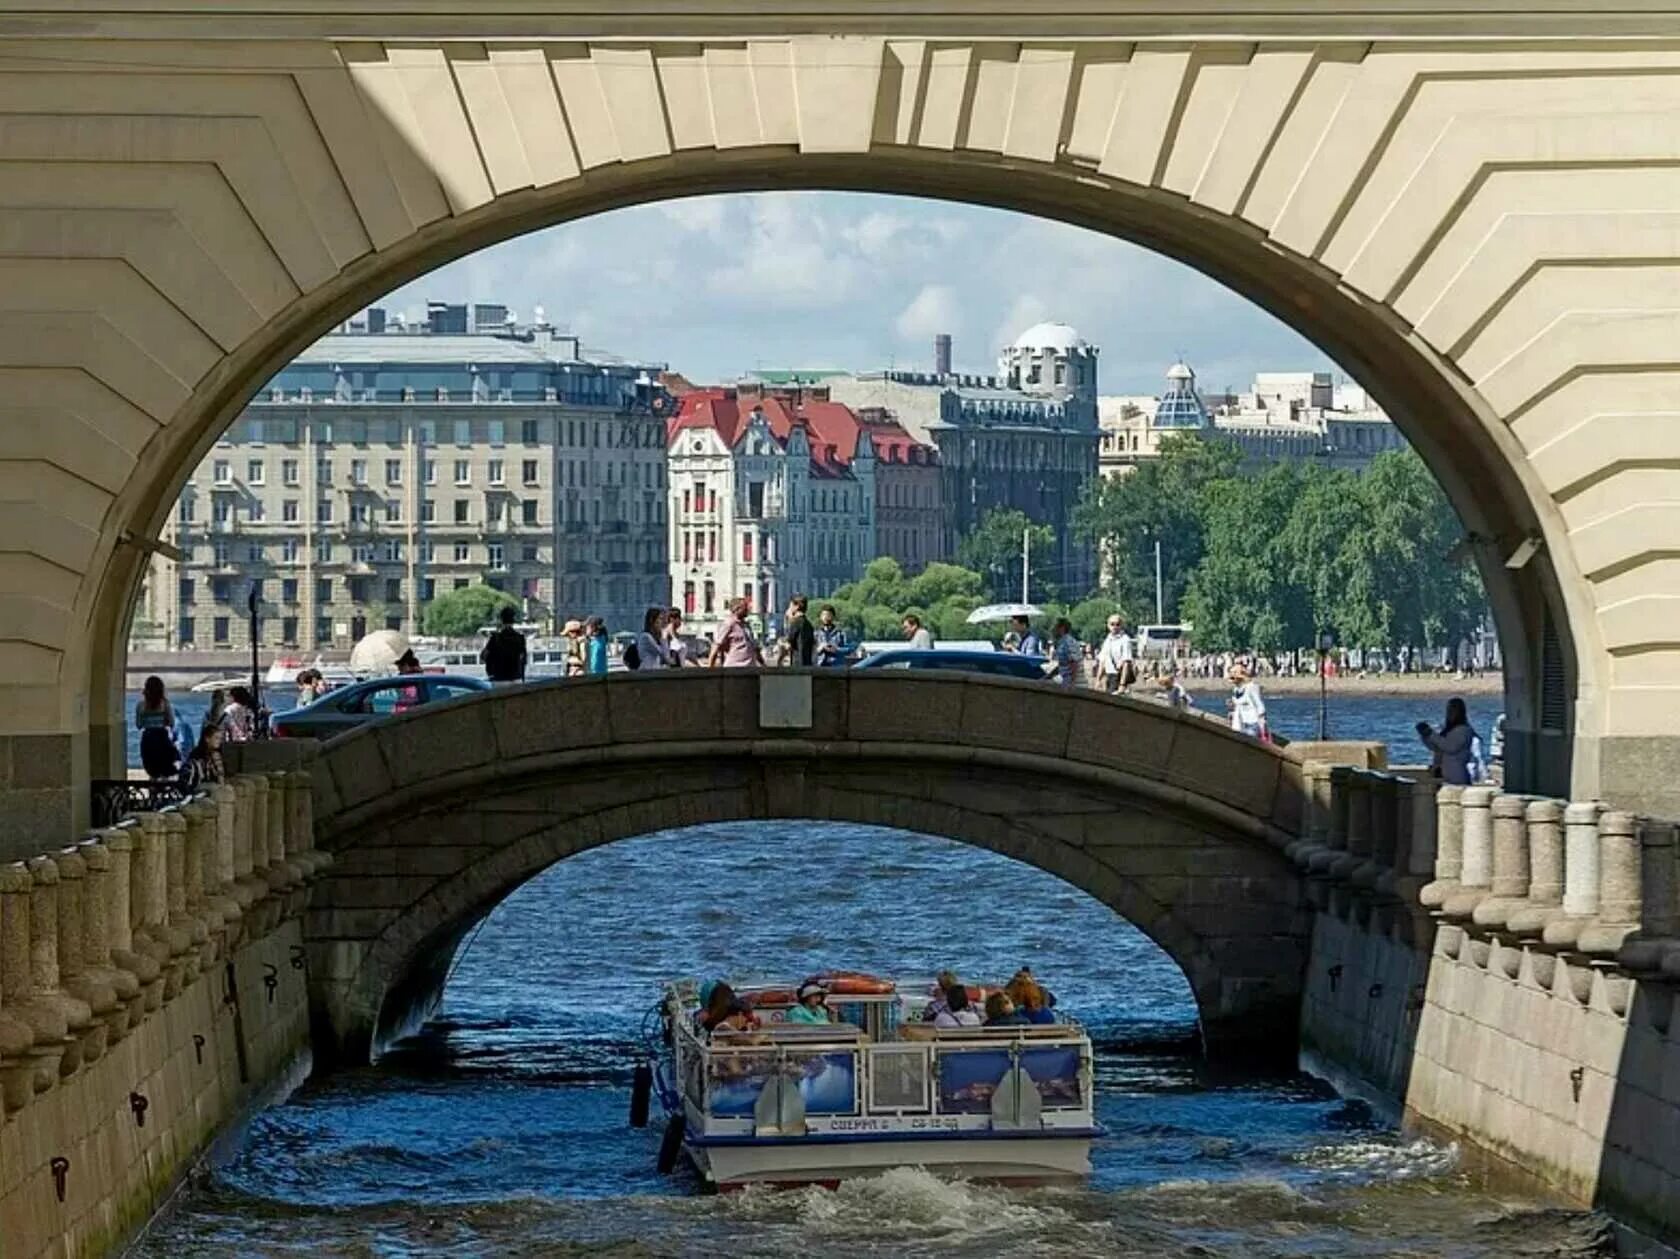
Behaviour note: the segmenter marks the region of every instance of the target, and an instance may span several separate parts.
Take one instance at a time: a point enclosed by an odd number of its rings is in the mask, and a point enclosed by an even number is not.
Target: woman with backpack
[[[625,647],[624,662],[627,668],[636,671],[658,670],[673,667],[665,640],[666,614],[664,607],[649,607],[644,616],[644,627],[633,642]]]

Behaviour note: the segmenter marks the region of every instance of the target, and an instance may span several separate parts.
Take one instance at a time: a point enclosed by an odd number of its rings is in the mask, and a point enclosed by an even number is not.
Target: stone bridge
[[[717,821],[828,819],[902,828],[961,840],[1042,868],[1096,897],[1151,937],[1180,964],[1194,992],[1209,1050],[1293,1054],[1310,922],[1299,873],[1281,851],[1297,834],[1303,809],[1300,765],[1275,749],[1157,705],[980,676],[697,671],[528,685],[416,711],[326,743],[314,768],[317,842],[336,856],[305,919],[318,993],[316,1052],[364,1061],[383,1039],[432,1004],[461,938],[511,891],[558,860],[617,839]],[[788,876],[822,853],[789,845]],[[571,925],[556,924],[559,956]]]

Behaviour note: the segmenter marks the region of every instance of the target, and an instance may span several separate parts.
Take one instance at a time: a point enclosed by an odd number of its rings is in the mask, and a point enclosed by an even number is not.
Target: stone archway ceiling
[[[155,530],[179,480],[227,417],[232,361],[260,370],[350,302],[346,272],[378,277],[380,251],[448,247],[453,235],[497,236],[488,216],[501,199],[530,207],[608,168],[639,174],[661,195],[684,158],[778,151],[792,157],[976,158],[1160,193],[1160,203],[1227,218],[1275,245],[1281,292],[1298,258],[1392,314],[1455,370],[1546,535],[1585,678],[1604,690],[1576,714],[1582,734],[1680,735],[1680,640],[1670,628],[1680,596],[1674,385],[1680,290],[1674,192],[1680,141],[1680,50],[1651,43],[1380,42],[1300,38],[1313,25],[1345,37],[1358,11],[1310,7],[1287,18],[1196,18],[1201,29],[1292,30],[1295,38],[1030,42],[855,36],[659,41],[332,42],[313,31],[508,29],[517,19],[542,26],[530,5],[505,3],[480,16],[425,4],[410,21],[293,2],[228,16],[229,26],[271,37],[192,42],[177,17],[89,16],[93,31],[164,30],[177,40],[8,38],[0,55],[0,390],[9,420],[0,433],[0,656],[7,732],[78,731],[113,581],[128,599],[137,567],[116,562],[120,534]],[[1141,28],[1167,19],[1062,16],[1045,29]],[[929,164],[928,190],[963,196],[962,172]],[[1379,29],[1449,29],[1454,19],[1385,15]],[[947,6],[921,5],[898,28],[936,26]],[[833,23],[856,32],[874,8],[852,3]],[[680,6],[678,25],[705,26],[696,7]]]

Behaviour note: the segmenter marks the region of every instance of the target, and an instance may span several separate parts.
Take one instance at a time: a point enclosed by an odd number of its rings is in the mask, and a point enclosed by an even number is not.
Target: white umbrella
[[[1005,621],[1018,617],[1034,618],[1043,616],[1042,608],[1026,603],[1004,603],[983,606],[976,609],[967,616],[967,623],[972,624]]]
[[[392,630],[378,630],[366,635],[355,644],[349,662],[350,671],[360,677],[395,672],[397,659],[409,649],[408,641],[402,633]]]

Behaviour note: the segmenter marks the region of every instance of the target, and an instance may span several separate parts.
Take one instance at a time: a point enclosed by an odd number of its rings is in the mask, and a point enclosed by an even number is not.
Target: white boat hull
[[[1040,1184],[1083,1179],[1090,1174],[1090,1135],[1080,1134],[1021,1137],[884,1139],[863,1141],[797,1140],[723,1144],[689,1142],[686,1148],[701,1176],[722,1191],[752,1184],[782,1185],[833,1184],[846,1179],[876,1174],[895,1167],[919,1167],[938,1175],[1013,1184]]]

